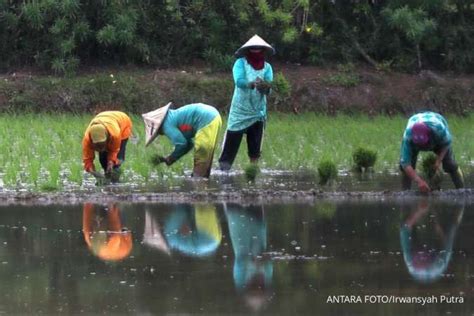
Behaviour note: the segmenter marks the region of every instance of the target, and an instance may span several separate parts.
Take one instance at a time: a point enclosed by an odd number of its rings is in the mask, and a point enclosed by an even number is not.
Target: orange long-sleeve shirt
[[[109,161],[113,161],[115,165],[119,163],[117,157],[120,150],[121,141],[130,137],[132,128],[132,123],[130,118],[125,113],[118,111],[106,111],[98,114],[90,123],[87,129],[86,129],[82,143],[84,168],[87,172],[93,170],[93,162],[95,157],[95,153],[92,145],[93,145],[89,130],[91,125],[96,124],[100,124],[104,125],[107,131],[108,135],[106,150],[108,154],[107,159]]]

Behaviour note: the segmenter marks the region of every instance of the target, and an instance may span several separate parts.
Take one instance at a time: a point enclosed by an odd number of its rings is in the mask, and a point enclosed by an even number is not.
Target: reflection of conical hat
[[[257,35],[254,35],[253,37],[249,39],[246,43],[235,52],[235,56],[238,57],[243,57],[243,56],[248,48],[253,47],[260,47],[264,48],[267,53],[271,55],[275,54],[275,49],[269,44],[267,42]]]
[[[160,128],[172,103],[170,102],[165,106],[153,111],[147,113],[141,114],[145,124],[145,128],[146,146],[148,146],[158,135],[159,128]]]
[[[159,224],[152,216],[149,211],[146,211],[145,216],[145,229],[143,237],[143,242],[144,244],[157,249],[169,255],[170,255],[170,250],[165,238],[161,232],[161,228]]]

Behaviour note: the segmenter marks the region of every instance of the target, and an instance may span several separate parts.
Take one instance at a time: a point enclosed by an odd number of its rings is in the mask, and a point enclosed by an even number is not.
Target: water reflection
[[[171,253],[168,243],[162,232],[162,228],[160,224],[153,214],[148,210],[145,213],[145,225],[143,237],[143,244],[144,244],[150,247],[158,250],[168,255],[172,254]]]
[[[267,248],[267,227],[265,219],[263,206],[249,206],[245,207],[235,204],[226,204],[224,208],[229,228],[230,237],[234,254],[233,279],[237,290],[243,297],[247,305],[255,311],[262,309],[268,301],[269,297],[273,271],[273,266],[270,259],[263,256]]]
[[[460,204],[440,204],[432,205],[428,199],[421,199],[412,210],[404,214],[400,228],[400,238],[405,264],[411,276],[419,282],[428,283],[438,280],[446,270],[451,259],[456,232],[459,225],[461,223],[464,211],[464,203]]]
[[[133,247],[132,238],[132,233],[123,224],[120,211],[116,204],[110,204],[106,207],[95,205],[91,203],[85,203],[83,207],[83,233],[84,239],[90,251],[96,256],[102,260],[107,261],[119,261],[123,260],[129,256]]]
[[[177,250],[186,255],[199,257],[208,256],[215,252],[222,240],[222,231],[216,208],[210,204],[198,204],[194,205],[178,205],[168,217],[165,221],[164,232],[167,243],[171,249]]]

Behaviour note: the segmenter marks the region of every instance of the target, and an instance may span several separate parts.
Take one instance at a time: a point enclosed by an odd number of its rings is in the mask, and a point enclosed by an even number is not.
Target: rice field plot
[[[353,168],[352,152],[359,147],[369,148],[377,152],[377,161],[374,168],[375,172],[397,172],[401,141],[407,118],[403,117],[393,117],[341,116],[331,117],[309,113],[301,115],[270,113],[267,121],[260,163],[262,169],[294,171],[309,170],[315,171],[322,160],[329,160],[335,163],[339,173],[349,173]],[[95,185],[94,178],[82,171],[82,152],[81,143],[84,131],[93,115],[51,114],[36,114],[13,115],[1,114],[0,123],[3,127],[0,132],[0,183],[4,189],[50,191],[77,189]],[[166,184],[191,173],[193,161],[192,153],[186,155],[170,167],[163,165],[156,167],[150,163],[151,157],[157,153],[166,156],[172,152],[172,145],[169,140],[161,136],[148,147],[144,146],[145,140],[143,124],[139,115],[134,115],[133,120],[133,135],[128,144],[121,182],[136,186],[146,187],[157,183]],[[474,166],[474,132],[471,128],[474,124],[474,115],[466,117],[448,116],[448,120],[453,137],[453,149],[459,163],[466,173],[471,173]],[[233,168],[242,171],[248,164],[245,136]],[[224,122],[214,160],[214,167],[216,167],[226,126]],[[95,167],[100,170],[97,158]]]

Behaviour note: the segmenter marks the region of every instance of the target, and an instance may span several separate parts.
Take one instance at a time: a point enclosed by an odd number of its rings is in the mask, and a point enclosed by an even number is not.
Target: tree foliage
[[[204,59],[216,69],[228,69],[232,53],[253,34],[259,34],[277,48],[277,58],[287,61],[312,64],[366,62],[374,66],[389,64],[400,69],[412,71],[422,68],[432,68],[470,72],[474,71],[474,0],[468,0],[282,0],[236,0],[232,1],[204,0],[81,0],[0,0],[0,67],[5,68],[33,65],[64,74],[74,73],[79,65],[104,63],[125,64],[176,65]]]

